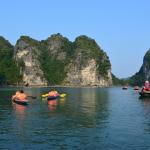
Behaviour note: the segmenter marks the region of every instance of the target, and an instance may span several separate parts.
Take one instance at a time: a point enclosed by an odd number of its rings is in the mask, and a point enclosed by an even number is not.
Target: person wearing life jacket
[[[27,98],[27,95],[25,94],[23,90],[21,90],[19,91],[16,92],[16,95],[13,96],[13,99],[24,100],[28,99]]]
[[[145,81],[144,86],[144,90],[149,91],[150,91],[149,81]]]
[[[57,91],[55,90],[51,90],[48,94],[48,96],[58,96],[59,95]]]

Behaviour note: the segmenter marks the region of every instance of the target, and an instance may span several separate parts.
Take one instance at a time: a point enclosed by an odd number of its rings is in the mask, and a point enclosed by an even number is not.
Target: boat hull
[[[150,97],[150,92],[139,92],[139,95],[142,97]]]
[[[48,96],[47,98],[48,102],[50,100],[54,100],[60,97],[59,96],[59,95],[55,96]]]
[[[28,105],[28,100],[25,100],[13,99],[13,102],[20,105]]]

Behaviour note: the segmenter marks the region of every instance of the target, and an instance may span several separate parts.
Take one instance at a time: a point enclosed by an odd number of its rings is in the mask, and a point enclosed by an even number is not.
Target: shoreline
[[[5,86],[0,86],[0,88],[12,88],[10,87],[15,88],[53,88],[57,87],[57,88],[61,87],[64,88],[62,87],[67,88],[107,88],[112,87],[115,85],[105,86],[93,86],[95,85],[91,86],[86,86],[78,85],[80,86],[75,85],[77,86],[69,85],[52,85],[48,86],[44,85],[33,85],[27,86],[19,85],[15,86],[17,85],[9,85]]]

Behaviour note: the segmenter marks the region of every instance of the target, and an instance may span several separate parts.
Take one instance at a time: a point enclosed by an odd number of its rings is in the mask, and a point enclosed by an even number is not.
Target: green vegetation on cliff
[[[21,68],[17,67],[17,65],[13,57],[14,57],[14,47],[6,40],[2,37],[0,37],[0,61],[1,59],[0,64],[0,85],[7,84],[14,84],[18,82],[19,82],[20,76],[19,71],[20,73],[20,69]]]
[[[142,86],[145,80],[145,79],[143,74],[138,72],[138,73],[135,74],[135,75],[130,78],[129,77],[128,83],[133,86],[138,85],[138,86]]]
[[[80,63],[81,66],[85,66],[87,64],[87,60],[92,59],[92,58],[96,60],[97,63],[98,73],[102,75],[100,76],[107,77],[107,73],[111,66],[110,63],[109,59],[105,52],[96,44],[95,40],[92,39],[85,36],[80,36],[76,38],[75,42],[71,42],[60,34],[59,33],[53,35],[46,40],[45,41],[41,41],[41,45],[40,50],[41,54],[39,58],[41,65],[41,69],[43,70],[45,78],[47,79],[50,84],[60,84],[65,78],[68,70],[65,70],[65,67],[71,62],[76,62],[74,61],[80,57],[82,58],[77,62],[75,63]]]
[[[81,80],[81,73],[84,68],[90,66],[89,62],[93,59],[96,61],[96,66],[94,65],[97,69],[96,76],[98,80],[102,79],[107,81],[108,73],[111,69],[111,65],[108,57],[104,51],[99,47],[95,40],[83,35],[76,38],[74,42],[69,41],[67,38],[58,33],[51,36],[47,40],[38,41],[33,39],[28,36],[21,36],[14,48],[10,43],[4,39],[0,37],[0,59],[2,60],[0,63],[0,84],[4,83],[13,84],[20,82],[22,80],[33,81],[30,78],[33,74],[38,76],[39,78],[44,79],[41,83],[47,82],[51,85],[60,84],[66,82],[66,83],[70,82],[65,78],[69,77],[68,73],[72,70],[78,73],[75,76]],[[24,74],[27,78],[23,78],[20,73]],[[27,79],[29,77],[29,80]]]
[[[32,37],[26,36],[21,36],[19,40],[17,42],[18,45],[19,41],[24,41],[25,42],[31,46],[39,46],[39,42],[37,40],[30,38]]]
[[[53,35],[49,38],[46,40],[41,42],[41,46],[40,48],[41,54],[39,58],[41,65],[41,69],[43,70],[45,78],[48,80],[49,84],[55,85],[53,84],[59,84],[63,81],[66,76],[66,73],[65,66],[69,63],[73,56],[74,50],[74,44],[68,40],[69,39],[63,37],[59,34],[54,34],[56,35]],[[48,48],[52,46],[51,43],[55,45],[56,48],[55,48],[51,50],[51,48],[50,49]]]
[[[41,54],[40,58],[39,59],[41,64],[41,68],[43,71],[44,75],[47,80],[49,84],[53,85],[56,84],[60,84],[63,80],[65,77],[65,70],[64,72],[65,63],[62,61],[55,59],[53,59],[46,49],[44,49]]]
[[[145,80],[150,80],[150,48],[146,53],[143,59],[143,63],[139,71],[139,72],[136,73],[136,74],[129,78],[129,83],[132,85],[137,85],[142,86],[144,84]]]
[[[82,35],[83,36],[79,36],[75,41],[75,44],[77,48],[77,49],[81,49],[82,51],[84,63],[86,63],[86,59],[92,58],[96,60],[97,64],[98,71],[103,77],[107,77],[107,73],[108,71],[111,67],[111,65],[108,57],[104,51],[99,47],[95,41],[95,40],[92,39],[86,36]]]

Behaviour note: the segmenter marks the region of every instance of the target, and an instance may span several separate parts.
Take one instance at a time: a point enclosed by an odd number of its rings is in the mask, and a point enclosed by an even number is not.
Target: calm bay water
[[[16,88],[1,88],[0,91],[0,149],[14,150],[19,149],[30,149],[41,150],[50,149],[54,150],[65,149],[71,150],[73,149],[78,150],[82,149],[89,150],[93,149],[112,150],[150,150],[150,99],[140,100],[137,92],[130,88],[127,90],[122,90],[121,87],[113,87],[109,88],[55,88],[61,93],[68,93],[65,98],[54,101],[55,105],[54,106],[47,103],[47,100],[41,98],[41,94],[48,92],[50,88],[24,88],[24,91],[30,95],[38,97],[35,99],[29,98],[29,106],[23,106],[11,103],[11,97],[15,92]]]

